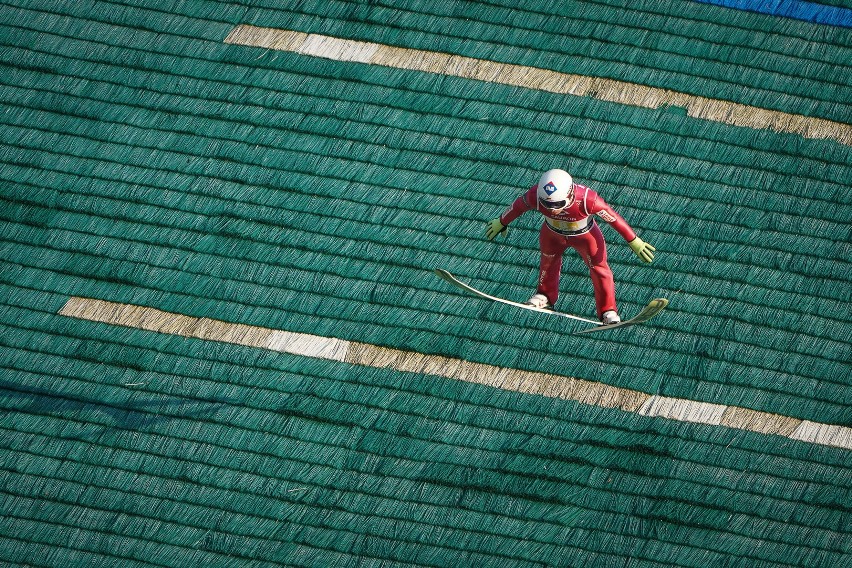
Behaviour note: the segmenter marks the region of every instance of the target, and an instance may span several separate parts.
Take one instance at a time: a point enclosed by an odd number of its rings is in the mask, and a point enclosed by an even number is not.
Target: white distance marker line
[[[733,428],[765,434],[772,434],[810,443],[852,450],[852,427],[825,424],[737,407],[649,394],[577,378],[499,367],[452,358],[400,350],[340,339],[182,315],[152,308],[72,296],[59,311],[60,315],[90,321],[185,337],[221,342],[377,368],[391,368],[401,372],[429,374],[523,393],[575,401],[585,404],[637,413],[644,416]]]
[[[343,39],[329,36],[240,24],[229,33],[224,43],[292,52],[303,55],[453,76],[576,96],[587,96],[602,100],[653,109],[667,106],[684,108],[688,116],[739,126],[796,134],[806,138],[831,139],[852,147],[852,125],[819,118],[788,113],[623,81],[558,72],[546,69],[490,61],[437,52],[396,47],[383,44]]]
[[[668,418],[681,421],[701,423],[715,425],[721,425],[727,406],[696,401],[653,395],[643,405],[639,410],[639,414],[646,416],[655,416]]]

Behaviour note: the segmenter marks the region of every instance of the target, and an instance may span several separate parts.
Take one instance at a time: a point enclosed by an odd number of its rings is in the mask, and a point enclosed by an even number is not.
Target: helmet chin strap
[[[548,204],[549,202],[545,200],[539,200],[542,206],[552,212],[562,211],[567,208],[574,204],[575,200],[575,193],[572,186],[571,191],[562,202],[559,207],[549,207]]]

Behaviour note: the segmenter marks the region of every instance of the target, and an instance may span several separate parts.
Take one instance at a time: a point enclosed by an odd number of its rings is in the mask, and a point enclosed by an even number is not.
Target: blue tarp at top
[[[845,8],[798,0],[695,0],[700,2],[777,16],[798,19],[820,24],[845,27],[852,27],[852,9]]]

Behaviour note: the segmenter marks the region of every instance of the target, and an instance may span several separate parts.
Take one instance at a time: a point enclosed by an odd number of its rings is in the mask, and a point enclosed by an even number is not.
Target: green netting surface
[[[560,4],[554,16],[548,3],[387,3],[57,2],[0,3],[0,324],[3,481],[0,562],[42,565],[361,565],[840,566],[849,556],[850,452],[754,434],[647,418],[428,377],[345,365],[69,320],[55,314],[71,294],[127,302],[190,315],[348,339],[496,365],[581,377],[646,392],[751,408],[831,424],[852,425],[850,375],[852,149],[835,143],[690,119],[675,109],[650,110],[511,87],[222,44],[233,25],[246,22],[608,77],[848,122],[850,32],[685,2]],[[657,294],[671,297],[671,307],[652,324],[596,338],[570,337],[571,325],[466,298],[429,273],[437,265],[501,296],[523,301],[535,287],[538,221],[531,214],[514,223],[507,242],[485,243],[483,226],[545,170],[559,164],[604,195],[660,253],[652,266],[640,266],[615,232],[605,227],[622,312],[629,315]],[[592,316],[591,284],[580,260],[567,257],[563,278],[564,310]]]
[[[226,557],[301,565],[360,558],[450,566],[470,563],[575,565],[597,559],[641,565],[703,566],[721,560],[785,566],[791,554],[830,566],[848,553],[849,452],[706,426],[690,426],[442,379],[320,361],[59,318],[52,311],[61,296],[17,288],[3,309],[5,323],[2,335],[6,359],[0,404],[3,410],[4,539],[31,539],[31,547],[4,547],[5,561],[16,562],[15,549],[39,556],[55,549],[70,549],[77,558],[107,552],[115,558],[165,565],[221,561]],[[120,535],[128,544],[117,549],[107,539]]]
[[[597,2],[540,0],[518,4],[499,0],[484,3],[462,2],[437,2],[425,5],[421,0],[369,2],[332,1],[300,2],[292,11],[282,12],[273,0],[258,0],[244,19],[256,24],[451,53],[592,76],[611,78],[807,115],[821,116],[847,122],[851,112],[852,88],[849,78],[852,44],[847,30],[677,0]]]

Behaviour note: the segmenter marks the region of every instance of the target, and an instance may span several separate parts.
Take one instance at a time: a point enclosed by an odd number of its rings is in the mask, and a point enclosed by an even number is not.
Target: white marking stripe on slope
[[[597,99],[654,109],[667,106],[684,108],[689,116],[739,126],[797,134],[807,138],[833,139],[843,144],[852,146],[852,125],[819,118],[788,113],[616,80],[563,73],[545,69],[490,61],[437,52],[395,47],[388,45],[337,38],[329,36],[241,24],[231,31],[224,41],[229,44],[257,47],[343,61],[357,62],[466,78],[576,96],[589,96]]]
[[[266,348],[276,351],[344,362],[350,346],[350,342],[343,340],[299,333],[272,330],[269,334]]]
[[[643,405],[638,412],[643,415],[663,417],[683,421],[717,425],[721,424],[727,406],[683,399],[653,395]]]
[[[648,394],[582,379],[499,367],[440,356],[430,355],[309,334],[272,329],[205,318],[197,318],[146,307],[72,296],[58,313],[64,316],[161,333],[240,345],[378,368],[390,368],[405,372],[430,374],[507,390],[580,402],[586,404],[638,413],[644,416],[727,427],[761,433],[778,435],[805,442],[848,449],[852,449],[852,428],[818,423],[743,408]]]

